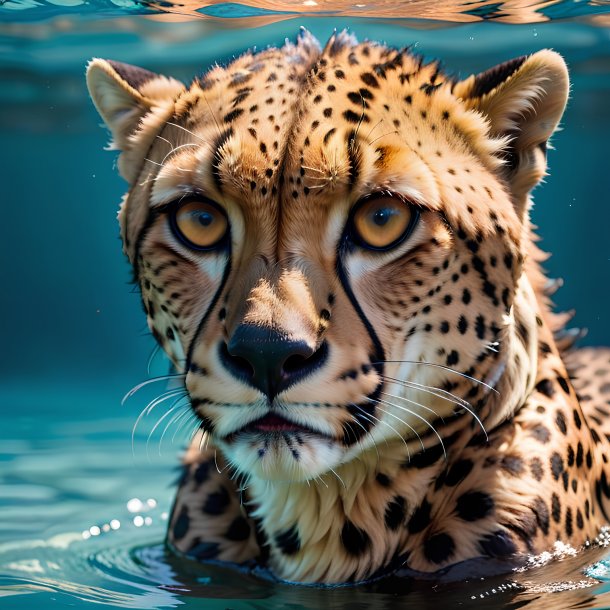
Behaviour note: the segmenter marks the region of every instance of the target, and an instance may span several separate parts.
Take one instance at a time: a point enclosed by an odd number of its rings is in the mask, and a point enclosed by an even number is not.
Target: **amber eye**
[[[228,230],[228,222],[226,214],[215,204],[205,200],[198,199],[182,203],[174,209],[170,217],[171,226],[177,237],[187,246],[193,249],[205,250],[214,248],[221,243]]]
[[[356,205],[352,218],[352,225],[356,240],[364,247],[376,250],[387,250],[397,245],[405,239],[412,230],[419,215],[418,211],[400,197],[392,194],[378,193],[366,198]]]

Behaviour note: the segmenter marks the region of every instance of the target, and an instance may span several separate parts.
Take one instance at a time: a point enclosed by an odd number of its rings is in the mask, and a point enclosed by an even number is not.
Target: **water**
[[[83,78],[84,65],[91,56],[114,58],[187,79],[217,60],[227,59],[249,47],[280,43],[304,25],[323,41],[336,28],[350,27],[357,35],[400,45],[413,43],[428,57],[441,57],[448,68],[464,75],[521,54],[552,46],[567,58],[573,81],[572,99],[549,157],[552,174],[537,194],[534,218],[553,257],[546,263],[551,275],[564,277],[565,285],[555,298],[561,309],[576,308],[575,324],[590,328],[583,344],[610,344],[610,322],[605,305],[610,297],[609,267],[610,179],[607,150],[610,139],[610,4],[604,1],[576,2],[386,2],[355,4],[316,1],[208,4],[131,1],[8,0],[0,4],[0,140],[2,144],[2,220],[0,228],[2,351],[0,398],[0,609],[100,606],[110,608],[284,608],[452,607],[479,608],[610,608],[610,561],[605,538],[577,556],[558,548],[556,560],[507,577],[438,585],[391,580],[366,587],[330,589],[290,586],[218,566],[201,566],[167,556],[161,544],[174,490],[175,469],[189,430],[168,429],[160,443],[165,421],[149,436],[157,419],[144,418],[131,436],[139,411],[166,387],[149,386],[121,407],[121,396],[139,381],[167,371],[167,363],[157,354],[147,367],[152,344],[120,250],[115,214],[124,186],[112,167],[113,154],[102,150],[106,137],[86,95]]]

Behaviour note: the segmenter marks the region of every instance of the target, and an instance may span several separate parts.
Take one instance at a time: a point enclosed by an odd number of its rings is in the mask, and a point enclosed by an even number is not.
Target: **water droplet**
[[[143,504],[140,499],[136,498],[131,498],[127,503],[127,510],[132,513],[140,512],[139,511],[143,509]]]

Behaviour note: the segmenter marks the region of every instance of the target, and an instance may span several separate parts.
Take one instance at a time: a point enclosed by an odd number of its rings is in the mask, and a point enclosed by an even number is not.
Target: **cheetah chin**
[[[86,74],[90,93],[120,152],[118,166],[129,187],[118,215],[124,251],[132,265],[151,332],[179,371],[201,427],[188,450],[167,536],[169,548],[194,559],[263,564],[284,580],[327,583],[356,582],[400,568],[434,577],[469,559],[511,567],[561,541],[578,546],[595,537],[609,514],[608,443],[609,350],[569,350],[574,333],[560,332],[567,319],[552,312],[529,215],[530,193],[546,174],[547,143],[562,116],[569,92],[568,70],[560,55],[545,49],[459,81],[412,53],[337,33],[323,47],[305,30],[294,43],[242,55],[224,67],[217,65],[187,86],[173,79],[115,61],[93,59]]]

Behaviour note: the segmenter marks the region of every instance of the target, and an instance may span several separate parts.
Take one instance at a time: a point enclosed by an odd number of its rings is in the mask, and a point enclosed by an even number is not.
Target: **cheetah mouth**
[[[321,437],[330,438],[328,435],[305,425],[290,420],[275,413],[267,413],[267,414],[249,423],[226,436],[225,440],[229,442],[246,435],[252,435],[268,437],[284,435],[298,435],[302,434],[313,435]]]

